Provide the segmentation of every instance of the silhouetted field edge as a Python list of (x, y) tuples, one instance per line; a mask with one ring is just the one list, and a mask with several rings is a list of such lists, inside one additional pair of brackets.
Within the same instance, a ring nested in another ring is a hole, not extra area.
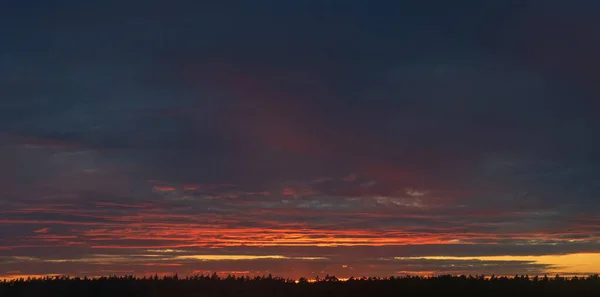
[(448, 275), (426, 276), (411, 275), (401, 276), (377, 277), (362, 277), (338, 278), (334, 276), (327, 275), (323, 277), (319, 276), (313, 279), (302, 277), (297, 279), (273, 276), (271, 274), (262, 276), (234, 275), (221, 276), (216, 273), (211, 274), (197, 274), (181, 277), (177, 274), (160, 276), (156, 274), (153, 276), (145, 276), (139, 277), (132, 275), (119, 276), (113, 275), (98, 277), (84, 277), (64, 275), (37, 277), (22, 277), (11, 279), (0, 279), (0, 283), (4, 285), (9, 285), (15, 283), (50, 282), (97, 281), (225, 281), (248, 282), (259, 282), (264, 281), (288, 283), (307, 283), (354, 282), (377, 281), (377, 282), (410, 281), (442, 281), (461, 280), (490, 282), (497, 281), (508, 281), (551, 282), (566, 282), (593, 281), (600, 282), (600, 274), (593, 274), (586, 276), (559, 276), (561, 275), (550, 276), (546, 275), (542, 276), (517, 275), (513, 276), (479, 275)]
[(329, 275), (312, 281), (306, 278), (294, 279), (270, 276), (231, 276), (221, 277), (215, 273), (211, 275), (196, 275), (181, 277), (177, 275), (159, 277), (158, 275), (149, 277), (121, 276), (111, 276), (90, 278), (62, 276), (6, 280), (0, 281), (0, 296), (109, 296), (113, 297), (122, 296), (273, 296), (295, 297), (346, 296), (435, 296), (461, 294), (458, 296), (600, 296), (600, 278), (597, 274), (585, 277), (537, 276), (517, 275), (513, 277), (476, 275), (472, 276), (460, 276), (444, 275), (428, 277), (419, 276), (385, 277), (370, 277), (350, 278), (344, 281)]

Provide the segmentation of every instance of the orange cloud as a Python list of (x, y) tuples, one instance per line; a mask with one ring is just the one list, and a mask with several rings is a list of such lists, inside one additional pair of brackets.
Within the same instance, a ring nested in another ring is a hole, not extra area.
[(154, 190), (162, 192), (172, 192), (176, 190), (174, 187), (166, 186), (153, 186)]
[(183, 190), (188, 191), (192, 191), (200, 189), (200, 186), (198, 185), (184, 185), (183, 188)]

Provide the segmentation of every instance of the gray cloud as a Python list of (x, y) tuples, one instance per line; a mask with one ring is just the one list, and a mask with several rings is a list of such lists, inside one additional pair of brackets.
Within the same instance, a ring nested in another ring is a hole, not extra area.
[[(30, 8), (13, 2), (0, 11), (0, 24), (7, 29), (0, 54), (0, 178), (0, 254), (6, 257), (57, 254), (70, 259), (103, 252), (135, 253), (146, 248), (203, 249), (208, 246), (229, 254), (234, 252), (327, 254), (330, 260), (305, 264), (304, 273), (334, 270), (353, 258), (359, 262), (354, 273), (372, 272), (386, 274), (404, 269), (386, 262), (380, 270), (368, 261), (381, 257), (443, 255), (531, 255), (597, 252), (599, 221), (595, 219), (600, 185), (598, 181), (597, 101), (597, 69), (593, 54), (598, 46), (596, 20), (589, 15), (595, 4), (547, 2), (454, 5), (438, 3), (436, 10), (426, 5), (383, 1), (373, 4), (349, 1), (324, 4), (318, 1), (237, 3), (235, 10), (217, 3), (186, 2), (166, 6), (150, 0), (141, 5), (106, 1), (94, 7), (74, 1), (59, 1)], [(134, 268), (108, 267), (102, 272), (83, 263), (62, 263), (61, 271), (106, 274), (108, 270), (149, 271), (159, 266)], [(543, 271), (549, 267), (515, 262), (498, 264), (498, 271)], [(438, 261), (407, 263), (414, 269), (454, 271)], [(51, 273), (52, 268), (21, 264), (9, 268), (26, 273)], [(453, 266), (468, 271), (493, 271), (477, 263), (456, 262)], [(256, 267), (285, 274), (284, 264), (267, 261)], [(253, 271), (234, 262), (227, 270)], [(550, 21), (546, 15), (560, 15), (561, 22)], [(567, 48), (555, 40), (569, 40)], [(33, 232), (47, 227), (47, 233)]]

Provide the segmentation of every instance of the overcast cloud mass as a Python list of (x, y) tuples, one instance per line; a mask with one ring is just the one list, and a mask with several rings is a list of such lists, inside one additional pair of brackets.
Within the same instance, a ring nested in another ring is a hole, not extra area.
[(0, 5), (0, 277), (54, 274), (84, 275), (177, 273), (269, 274), (292, 277), (334, 274), (339, 277), (417, 274), (543, 274), (548, 273), (583, 274), (600, 272), (600, 140), (600, 100), (600, 1), (305, 1), (32, 1), (3, 1)]

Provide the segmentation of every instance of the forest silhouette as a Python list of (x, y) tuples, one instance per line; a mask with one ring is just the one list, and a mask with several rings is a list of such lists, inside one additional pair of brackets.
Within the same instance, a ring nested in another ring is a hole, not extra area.
[(510, 277), (482, 276), (452, 276), (448, 275), (431, 277), (412, 276), (380, 278), (373, 277), (351, 278), (345, 281), (329, 275), (312, 282), (305, 278), (295, 280), (270, 276), (255, 277), (243, 276), (234, 276), (220, 277), (216, 274), (188, 276), (184, 278), (176, 276), (150, 277), (137, 278), (132, 276), (89, 278), (53, 277), (6, 280), (0, 282), (0, 297), (23, 296), (31, 297), (42, 296), (108, 296), (112, 297), (129, 296), (168, 296), (185, 297), (189, 296), (224, 297), (230, 296), (299, 297), (344, 296), (349, 297), (388, 296), (600, 296), (600, 278), (597, 274), (586, 277), (532, 277), (521, 275)]

